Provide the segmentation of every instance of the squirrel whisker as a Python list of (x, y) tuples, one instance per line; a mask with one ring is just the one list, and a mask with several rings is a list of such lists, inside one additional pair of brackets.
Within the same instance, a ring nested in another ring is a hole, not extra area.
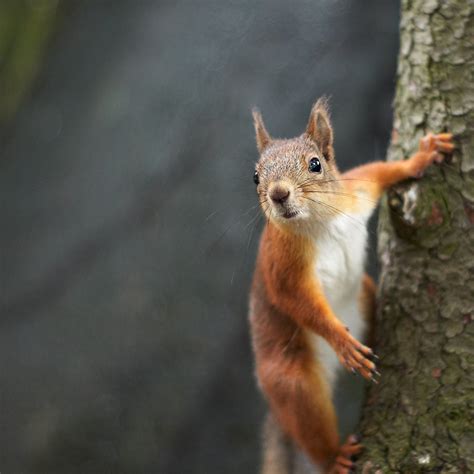
[(358, 220), (352, 216), (344, 212), (338, 208), (329, 204), (325, 202), (314, 199), (312, 199), (307, 196), (302, 195), (302, 198), (307, 199), (318, 204), (325, 206), (330, 209), (334, 211), (335, 211), (335, 213), (346, 217), (353, 221), (355, 223), (361, 228), (365, 230), (370, 230), (366, 228), (366, 225)]
[(357, 199), (361, 199), (374, 204), (375, 206), (377, 203), (377, 201), (361, 196), (355, 194), (339, 192), (337, 191), (331, 191), (315, 190), (313, 189), (309, 190), (304, 188), (297, 188), (302, 190), (306, 193), (314, 193), (327, 194), (331, 194), (350, 197)]

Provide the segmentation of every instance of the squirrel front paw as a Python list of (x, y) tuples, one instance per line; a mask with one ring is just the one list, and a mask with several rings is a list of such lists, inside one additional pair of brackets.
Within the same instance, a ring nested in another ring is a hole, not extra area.
[(454, 143), (452, 142), (453, 136), (451, 133), (434, 134), (430, 133), (420, 139), (418, 152), (408, 160), (412, 176), (418, 178), (422, 177), (425, 169), (434, 162), (441, 163), (444, 159), (444, 154), (451, 154), (455, 147)]
[(362, 344), (350, 334), (348, 328), (343, 327), (337, 333), (330, 343), (335, 351), (341, 364), (354, 374), (358, 372), (366, 379), (378, 384), (377, 377), (381, 375), (376, 369), (374, 360), (378, 358), (370, 348)]

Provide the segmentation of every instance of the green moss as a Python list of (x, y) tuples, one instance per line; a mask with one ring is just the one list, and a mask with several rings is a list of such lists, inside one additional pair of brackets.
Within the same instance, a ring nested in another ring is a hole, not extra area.
[(7, 122), (16, 111), (22, 99), (30, 88), (37, 74), (47, 45), (56, 22), (59, 4), (58, 0), (37, 0), (33, 1), (19, 0), (0, 0), (0, 124)]

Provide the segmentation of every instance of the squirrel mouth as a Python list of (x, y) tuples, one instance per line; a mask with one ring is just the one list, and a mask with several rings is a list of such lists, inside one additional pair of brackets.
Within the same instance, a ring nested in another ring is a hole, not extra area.
[(299, 213), (296, 211), (292, 211), (286, 210), (284, 214), (282, 214), (283, 217), (287, 219), (289, 219), (294, 217)]

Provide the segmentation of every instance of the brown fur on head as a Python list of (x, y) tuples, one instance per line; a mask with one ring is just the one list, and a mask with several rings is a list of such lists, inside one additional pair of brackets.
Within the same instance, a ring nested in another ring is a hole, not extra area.
[(329, 116), (327, 100), (321, 97), (313, 106), (305, 132), (296, 138), (288, 139), (273, 139), (266, 130), (260, 111), (253, 109), (253, 115), (256, 135), (257, 147), (261, 157), (256, 165), (255, 178), (260, 202), (267, 217), (277, 225), (292, 228), (307, 228), (309, 224), (326, 220), (335, 215), (334, 211), (335, 191), (340, 188), (339, 175), (334, 159), (333, 132)]

